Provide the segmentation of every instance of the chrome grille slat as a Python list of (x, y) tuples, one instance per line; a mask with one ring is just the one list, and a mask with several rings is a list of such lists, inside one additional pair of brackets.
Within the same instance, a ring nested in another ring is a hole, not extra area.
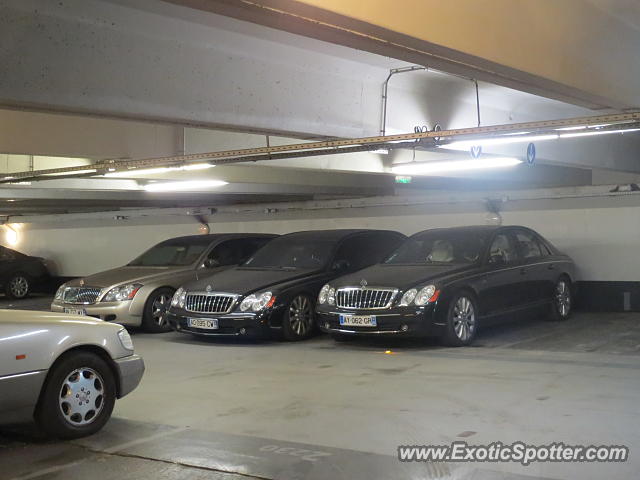
[(71, 304), (84, 305), (95, 304), (100, 295), (102, 290), (97, 287), (66, 287), (63, 293), (62, 299), (63, 303)]
[(190, 312), (199, 313), (226, 314), (230, 312), (234, 306), (237, 296), (233, 294), (197, 292), (187, 293), (185, 300), (185, 309)]
[(363, 288), (359, 287), (344, 287), (338, 289), (336, 293), (336, 306), (340, 308), (349, 309), (363, 309), (367, 310), (376, 309), (385, 309), (390, 307), (398, 293), (398, 289), (367, 287)]

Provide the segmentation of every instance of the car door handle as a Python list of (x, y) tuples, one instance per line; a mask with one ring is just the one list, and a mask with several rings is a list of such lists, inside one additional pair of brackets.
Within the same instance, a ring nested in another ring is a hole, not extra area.
[(549, 269), (547, 270), (553, 270), (555, 269), (555, 265), (553, 264), (549, 264), (547, 268)]
[(520, 270), (520, 274), (522, 275), (526, 275), (527, 272), (526, 268), (521, 268)]

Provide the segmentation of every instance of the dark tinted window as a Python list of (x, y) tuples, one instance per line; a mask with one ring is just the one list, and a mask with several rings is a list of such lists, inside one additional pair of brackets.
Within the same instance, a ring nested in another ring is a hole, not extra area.
[(404, 242), (384, 263), (389, 264), (466, 264), (473, 263), (479, 260), (486, 247), (488, 235), (484, 232), (453, 230), (431, 230), (414, 235)]
[(227, 240), (217, 245), (211, 250), (207, 256), (208, 260), (212, 261), (214, 266), (220, 266), (237, 265), (241, 260), (241, 243), (237, 240)]
[(508, 263), (516, 261), (518, 257), (517, 252), (509, 235), (505, 233), (496, 235), (490, 247), (489, 260), (490, 263)]
[(260, 249), (248, 260), (243, 265), (244, 267), (263, 268), (306, 269), (313, 269), (324, 268), (328, 262), (336, 242), (315, 240), (307, 235), (301, 236), (292, 235), (275, 238)]
[(212, 239), (205, 236), (199, 236), (184, 238), (167, 240), (151, 248), (131, 262), (127, 265), (134, 266), (185, 266), (190, 265), (196, 261), (204, 252), (208, 247)]
[(336, 253), (334, 260), (334, 265), (339, 266), (344, 269), (354, 270), (358, 270), (380, 262), (392, 250), (394, 245), (389, 246), (389, 237), (374, 233), (367, 233), (363, 234), (359, 234), (344, 240)]
[(515, 232), (515, 237), (521, 257), (524, 259), (533, 259), (543, 257), (543, 252), (537, 238), (532, 233), (525, 231), (519, 230)]

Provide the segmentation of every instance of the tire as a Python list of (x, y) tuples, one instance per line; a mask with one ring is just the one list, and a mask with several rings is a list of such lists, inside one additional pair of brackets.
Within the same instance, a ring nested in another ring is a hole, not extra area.
[(453, 347), (468, 346), (473, 342), (477, 331), (478, 323), (478, 312), (477, 303), (474, 296), (467, 292), (463, 291), (453, 296), (449, 304), (447, 315), (445, 331), (441, 338), (442, 344)]
[(7, 282), (5, 288), (5, 292), (8, 297), (14, 299), (21, 299), (26, 298), (29, 294), (31, 290), (32, 285), (32, 281), (30, 277), (26, 274), (19, 272), (12, 275)]
[[(57, 361), (49, 373), (41, 394), (35, 415), (37, 426), (48, 436), (63, 439), (79, 438), (96, 433), (104, 426), (111, 416), (117, 395), (115, 378), (113, 372), (104, 360), (94, 353), (81, 351), (67, 353)], [(79, 404), (84, 399), (84, 405)]]
[(573, 299), (572, 288), (571, 281), (566, 276), (562, 276), (557, 280), (554, 290), (554, 294), (550, 308), (549, 320), (554, 321), (564, 321), (569, 319), (572, 313)]
[(283, 317), (283, 334), (285, 339), (289, 341), (300, 341), (308, 338), (315, 332), (315, 307), (314, 303), (309, 296), (301, 294), (294, 297), (288, 305)]
[(174, 293), (174, 289), (167, 287), (163, 287), (152, 292), (145, 303), (142, 320), (142, 327), (144, 331), (151, 333), (163, 333), (172, 330), (166, 318), (166, 311), (169, 307)]

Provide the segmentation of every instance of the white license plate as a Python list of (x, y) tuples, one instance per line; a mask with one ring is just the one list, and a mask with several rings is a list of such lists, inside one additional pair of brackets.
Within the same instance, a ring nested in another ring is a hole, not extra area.
[(371, 327), (377, 327), (377, 320), (375, 316), (349, 315), (340, 315), (339, 321), (341, 326)]
[(85, 309), (77, 308), (66, 308), (65, 306), (64, 311), (64, 313), (72, 315), (86, 315), (87, 313)]
[(218, 319), (208, 319), (188, 318), (188, 324), (190, 327), (204, 329), (218, 329)]

